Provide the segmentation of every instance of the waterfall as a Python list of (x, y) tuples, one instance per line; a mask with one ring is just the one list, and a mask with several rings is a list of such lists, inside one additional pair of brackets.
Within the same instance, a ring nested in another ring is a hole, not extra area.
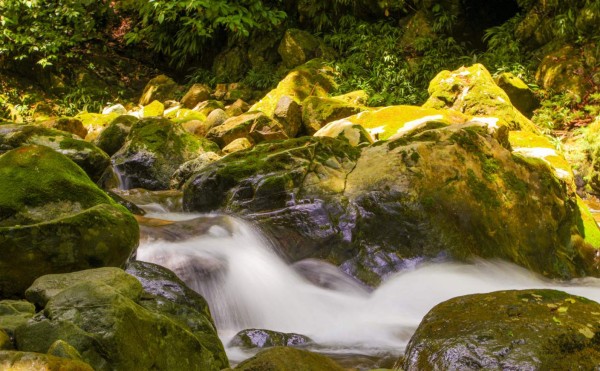
[[(239, 331), (250, 328), (261, 328), (285, 332), (294, 332), (309, 336), (320, 346), (319, 350), (364, 354), (401, 353), (424, 315), (435, 305), (445, 300), (462, 295), (511, 289), (554, 288), (600, 301), (600, 279), (589, 278), (562, 284), (546, 280), (522, 268), (506, 262), (479, 261), (472, 264), (449, 263), (423, 264), (411, 270), (396, 274), (370, 293), (349, 277), (347, 284), (339, 283), (344, 280), (343, 272), (334, 278), (335, 285), (317, 285), (304, 277), (321, 269), (319, 264), (305, 264), (302, 270), (296, 270), (281, 259), (263, 236), (249, 224), (234, 217), (162, 213), (151, 216), (187, 223), (180, 231), (199, 230), (205, 231), (198, 235), (184, 233), (167, 239), (148, 237), (142, 242), (137, 255), (138, 259), (163, 265), (172, 270), (191, 287), (207, 299), (224, 345)], [(203, 225), (191, 228), (194, 223)]]

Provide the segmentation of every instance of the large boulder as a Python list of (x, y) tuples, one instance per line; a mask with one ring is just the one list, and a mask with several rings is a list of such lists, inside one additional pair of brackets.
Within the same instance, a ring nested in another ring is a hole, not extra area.
[(454, 71), (442, 71), (431, 81), (428, 89), (430, 96), (428, 100), (423, 106), (424, 108), (445, 109), (452, 109), (474, 117), (485, 117), (496, 118), (498, 126), (506, 126), (512, 130), (537, 131), (533, 123), (528, 119), (512, 105), (509, 97), (500, 87), (495, 84), (494, 80), (486, 68), (480, 64), (475, 64), (470, 67), (462, 67)]
[(93, 143), (108, 154), (110, 156), (114, 155), (124, 144), (133, 124), (139, 121), (139, 119), (130, 115), (123, 115), (114, 119), (96, 138)]
[(596, 249), (584, 240), (583, 223), (574, 188), (542, 159), (511, 152), (506, 128), (474, 121), (463, 124), (416, 127), (396, 139), (361, 148), (353, 147), (347, 142), (325, 137), (301, 138), (257, 145), (252, 150), (231, 154), (199, 171), (184, 187), (184, 208), (193, 211), (220, 211), (238, 213), (257, 223), (281, 242), (282, 251), (292, 262), (310, 257), (327, 259), (364, 282), (375, 284), (388, 274), (401, 269), (413, 259), (432, 259), (442, 254), (465, 260), (473, 256), (506, 259), (548, 276), (565, 278), (590, 274), (600, 274)]
[(287, 68), (294, 68), (305, 63), (311, 59), (321, 57), (323, 46), (323, 42), (318, 38), (309, 33), (309, 32), (297, 29), (287, 29), (278, 47), (278, 52), (281, 57), (284, 64)]
[(448, 370), (499, 369), (505, 370), (584, 369), (595, 370), (600, 363), (600, 304), (584, 298), (553, 290), (515, 290), (463, 296), (451, 299), (434, 307), (424, 318), (407, 346), (403, 369), (408, 370), (422, 370), (427, 369)]
[(358, 113), (364, 110), (365, 108), (359, 106), (345, 101), (334, 98), (311, 96), (304, 100), (302, 107), (302, 120), (304, 131), (307, 135), (312, 135), (324, 126), (330, 122), (344, 118)]
[(148, 82), (142, 94), (139, 101), (139, 105), (145, 106), (156, 100), (160, 102), (164, 102), (168, 100), (173, 99), (179, 87), (175, 81), (165, 75), (159, 75)]
[(313, 342), (312, 340), (306, 336), (294, 333), (284, 333), (270, 330), (260, 329), (247, 329), (239, 332), (233, 337), (229, 343), (229, 347), (254, 348), (262, 348), (278, 346), (295, 346), (306, 345)]
[(66, 157), (44, 146), (29, 146), (10, 151), (0, 157), (0, 279), (0, 298), (20, 295), (36, 278), (45, 274), (66, 272), (103, 266), (119, 266), (125, 263), (137, 246), (139, 235), (138, 225), (132, 215), (96, 186), (80, 168)]
[[(145, 369), (168, 370), (183, 368), (187, 370), (218, 370), (229, 365), (220, 346), (220, 353), (207, 348), (203, 343), (210, 344), (211, 348), (218, 349), (220, 344), (206, 308), (206, 303), (197, 296), (187, 299), (183, 295), (194, 294), (169, 273), (161, 273), (165, 268), (151, 267), (149, 272), (143, 267), (138, 267), (139, 280), (117, 268), (106, 268), (61, 275), (51, 275), (40, 277), (27, 292), (28, 297), (43, 309), (30, 321), (16, 330), (15, 338), (18, 350), (33, 352), (46, 352), (58, 340), (63, 340), (76, 350), (84, 361), (97, 370), (128, 369)], [(200, 305), (194, 309), (193, 304)]]
[(320, 59), (314, 59), (300, 66), (288, 73), (284, 79), (280, 81), (276, 88), (272, 90), (258, 102), (248, 109), (251, 111), (262, 111), (267, 115), (272, 117), (279, 102), (283, 96), (288, 96), (298, 103), (300, 103), (309, 96), (319, 96), (324, 97), (335, 88), (335, 84), (333, 76), (334, 72), (332, 68), (328, 66)]
[(120, 150), (112, 156), (112, 160), (114, 167), (121, 175), (123, 183), (126, 188), (144, 188), (150, 190), (168, 189), (171, 177), (176, 170), (184, 163), (197, 157), (202, 153), (211, 151), (216, 153), (219, 149), (214, 143), (203, 138), (199, 138), (186, 132), (181, 126), (163, 118), (147, 118), (139, 121), (132, 126), (126, 142)]
[(255, 356), (240, 363), (235, 369), (241, 371), (256, 371), (260, 370), (271, 371), (287, 371), (291, 370), (312, 371), (341, 371), (345, 370), (331, 359), (323, 355), (303, 350), (287, 347), (273, 347), (259, 353)]
[(99, 180), (102, 174), (110, 164), (110, 158), (106, 153), (94, 145), (83, 140), (70, 133), (33, 125), (3, 125), (0, 129), (0, 154), (5, 152), (23, 146), (32, 145), (40, 145), (48, 147), (68, 157), (85, 171), (91, 179), (95, 181)]
[(122, 114), (114, 112), (106, 114), (95, 113), (81, 112), (75, 116), (75, 119), (80, 120), (87, 131), (87, 134), (84, 139), (88, 141), (92, 141), (115, 119)]

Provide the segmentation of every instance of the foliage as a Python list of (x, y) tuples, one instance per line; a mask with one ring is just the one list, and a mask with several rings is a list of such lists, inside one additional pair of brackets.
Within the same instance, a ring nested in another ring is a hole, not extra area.
[(100, 37), (100, 32), (112, 14), (112, 9), (107, 1), (79, 0), (2, 0), (0, 4), (0, 23), (2, 31), (0, 35), (0, 57), (4, 56), (17, 61), (28, 59), (43, 66), (51, 65), (61, 58), (70, 58), (79, 55), (73, 49), (89, 41)]
[(284, 77), (282, 73), (278, 71), (274, 66), (267, 64), (262, 64), (249, 70), (249, 71), (243, 81), (244, 84), (252, 88), (260, 90), (265, 90), (273, 88), (277, 85), (280, 80)]
[(325, 41), (337, 50), (341, 57), (333, 65), (339, 73), (339, 94), (359, 89), (365, 90), (370, 96), (369, 105), (414, 104), (421, 104), (427, 98), (427, 87), (430, 80), (442, 69), (455, 69), (471, 57), (464, 57), (465, 50), (451, 38), (421, 38), (414, 41), (414, 49), (407, 52), (400, 47), (399, 42), (402, 35), (402, 30), (390, 22), (382, 21), (375, 23), (361, 22), (347, 15), (340, 20), (340, 26), (330, 35), (325, 37)]
[(200, 56), (209, 41), (215, 34), (224, 33), (233, 38), (248, 37), (253, 30), (269, 30), (273, 27), (279, 25), (286, 16), (285, 12), (276, 9), (259, 0), (185, 0), (165, 1), (131, 0), (133, 7), (139, 10), (140, 21), (125, 37), (128, 44), (146, 42), (153, 51), (168, 57), (173, 65), (181, 67), (191, 60)]
[(578, 102), (574, 101), (572, 95), (562, 93), (550, 96), (542, 102), (542, 107), (536, 111), (532, 121), (540, 127), (551, 130), (561, 130), (570, 129), (574, 127), (586, 126), (592, 122), (594, 118), (600, 115), (600, 93), (593, 93)]

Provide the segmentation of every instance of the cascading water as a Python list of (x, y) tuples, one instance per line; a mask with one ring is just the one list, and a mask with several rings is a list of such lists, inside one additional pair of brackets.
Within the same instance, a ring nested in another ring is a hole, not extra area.
[[(396, 274), (370, 294), (348, 277), (345, 285), (342, 273), (334, 277), (337, 283), (326, 289), (312, 283), (278, 257), (264, 237), (250, 225), (233, 217), (162, 213), (151, 216), (188, 223), (180, 231), (205, 231), (199, 235), (170, 235), (168, 240), (156, 236), (146, 238), (138, 250), (137, 259), (162, 264), (174, 271), (191, 287), (203, 295), (208, 302), (225, 346), (234, 334), (243, 329), (256, 328), (299, 333), (311, 337), (319, 347), (319, 351), (373, 355), (401, 353), (424, 315), (437, 303), (461, 295), (510, 289), (555, 288), (600, 302), (600, 279), (584, 279), (561, 285), (547, 281), (517, 266), (503, 262), (478, 262), (474, 264), (443, 263), (422, 265), (413, 270)], [(227, 350), (234, 363), (249, 355), (234, 349)], [(320, 264), (314, 264), (305, 269), (319, 270)], [(201, 223), (202, 227), (190, 227), (195, 223)]]

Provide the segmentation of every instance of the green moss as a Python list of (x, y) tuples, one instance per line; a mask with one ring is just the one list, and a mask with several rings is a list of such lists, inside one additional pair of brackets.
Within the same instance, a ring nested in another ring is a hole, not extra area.
[(512, 191), (517, 194), (520, 198), (524, 198), (527, 196), (529, 188), (528, 184), (513, 173), (513, 172), (507, 171), (502, 173), (502, 178), (506, 186)]
[(600, 248), (600, 230), (595, 220), (588, 207), (580, 197), (577, 197), (577, 203), (580, 213), (580, 220), (578, 224), (580, 234), (584, 237), (585, 242), (589, 243), (596, 248)]
[(467, 184), (471, 192), (476, 199), (481, 202), (488, 207), (497, 208), (501, 205), (494, 191), (488, 187), (485, 183), (479, 180), (472, 169), (468, 169), (467, 174)]
[(500, 167), (500, 164), (496, 159), (487, 157), (483, 160), (482, 167), (483, 177), (488, 181), (494, 181), (495, 177), (499, 171)]

